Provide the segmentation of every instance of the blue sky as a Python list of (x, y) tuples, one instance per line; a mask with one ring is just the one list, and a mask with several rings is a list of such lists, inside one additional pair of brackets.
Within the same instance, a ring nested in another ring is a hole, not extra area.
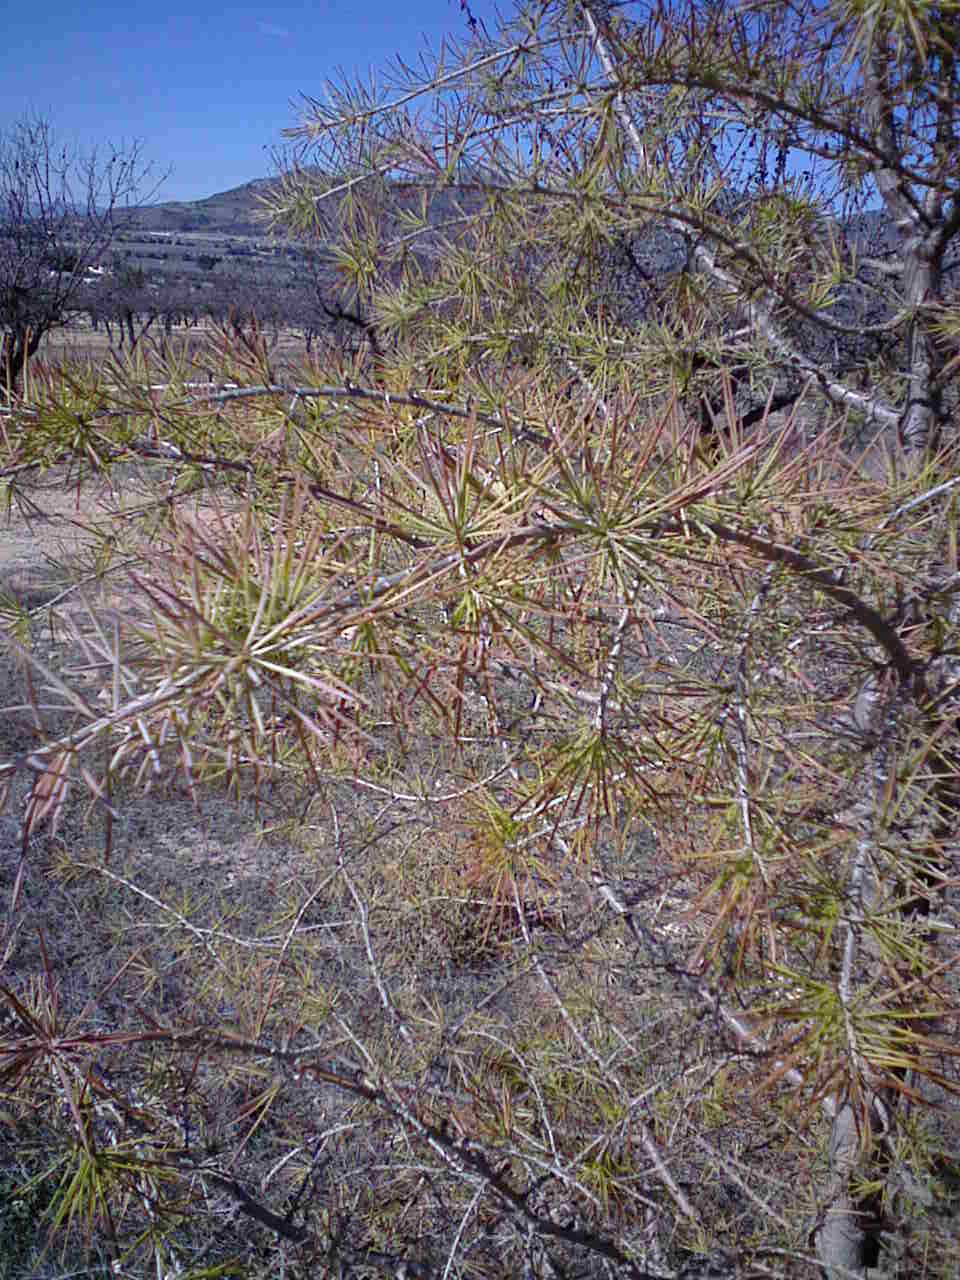
[[(365, 77), (398, 55), (414, 63), (427, 38), (436, 50), (446, 33), (464, 39), (468, 28), (458, 0), (374, 0), (291, 2), (266, 7), (243, 2), (214, 5), (198, 0), (135, 5), (108, 0), (51, 0), (33, 4), (9, 2), (3, 26), (4, 68), (0, 83), (0, 130), (26, 115), (48, 118), (59, 141), (87, 148), (96, 143), (138, 141), (158, 172), (173, 170), (156, 197), (161, 200), (196, 200), (273, 172), (272, 150), (281, 143), (281, 129), (297, 123), (297, 100), (301, 92), (322, 98), (324, 82), (340, 70)], [(470, 0), (471, 11), (494, 32), (494, 0)]]

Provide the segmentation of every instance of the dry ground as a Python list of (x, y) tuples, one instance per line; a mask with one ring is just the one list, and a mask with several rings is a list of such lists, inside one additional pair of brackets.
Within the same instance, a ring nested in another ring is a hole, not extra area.
[[(59, 366), (66, 363), (90, 364), (100, 369), (113, 349), (122, 356), (130, 351), (127, 346), (117, 348), (119, 330), (115, 324), (111, 327), (114, 343), (112, 348), (105, 328), (101, 325), (95, 331), (86, 320), (75, 320), (69, 327), (55, 330), (45, 336), (35, 359), (51, 366)], [(218, 333), (218, 329), (207, 321), (190, 326), (174, 325), (167, 336), (173, 349), (184, 348), (201, 362), (196, 367), (197, 376), (202, 378), (207, 371), (202, 353)], [(302, 332), (292, 329), (280, 329), (277, 333), (270, 329), (267, 333), (267, 343), (272, 357), (279, 366), (302, 367), (306, 341)], [(159, 322), (150, 327), (141, 341), (153, 349), (164, 337), (164, 329)]]

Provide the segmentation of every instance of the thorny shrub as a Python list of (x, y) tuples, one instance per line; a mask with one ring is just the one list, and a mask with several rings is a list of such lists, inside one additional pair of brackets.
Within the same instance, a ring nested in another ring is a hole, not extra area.
[[(13, 807), (2, 973), (2, 1155), (9, 1236), (29, 1203), (39, 1215), (23, 1266), (155, 1275), (551, 1276), (816, 1275), (829, 1222), (867, 1222), (892, 1274), (947, 1276), (955, 1266), (957, 456), (917, 409), (908, 450), (853, 443), (910, 379), (874, 359), (875, 396), (798, 360), (802, 384), (774, 411), (775, 325), (810, 222), (782, 189), (732, 236), (713, 188), (696, 181), (667, 228), (687, 227), (696, 268), (669, 293), (662, 323), (632, 330), (596, 289), (609, 247), (670, 190), (676, 168), (651, 129), (700, 126), (700, 97), (660, 93), (646, 145), (623, 108), (628, 68), (656, 43), (585, 8), (581, 31), (563, 5), (542, 8), (556, 27), (468, 55), (460, 99), (430, 134), (402, 108), (336, 97), (304, 129), (331, 142), (328, 195), (341, 192), (335, 255), (362, 342), (322, 348), (301, 370), (279, 369), (257, 327), (215, 335), (202, 362), (216, 381), (198, 388), (171, 348), (91, 370), (33, 370), (3, 427), (9, 501), (29, 504), (37, 477), (75, 484), (85, 547), (70, 591), (34, 609), (8, 598), (10, 711), (0, 772)], [(460, 162), (520, 118), (552, 129), (511, 153), (515, 183), (449, 213), (458, 232), (421, 257), (409, 247), (438, 234), (423, 210), (388, 219), (388, 176), (414, 170), (439, 197)], [(738, 70), (736, 41), (718, 63), (683, 61), (701, 13), (666, 28), (655, 85)], [(815, 243), (803, 316), (817, 312), (843, 264)], [(303, 224), (320, 206), (297, 169), (279, 203)], [(579, 51), (577, 92), (546, 75), (563, 50)], [(746, 367), (770, 399), (760, 415), (737, 405)], [(442, 60), (414, 91), (447, 98)], [(95, 484), (114, 492), (84, 521), (85, 497)], [(870, 34), (847, 13), (853, 52)], [(956, 311), (944, 305), (936, 323), (955, 336)], [(534, 116), (510, 114), (525, 93)]]

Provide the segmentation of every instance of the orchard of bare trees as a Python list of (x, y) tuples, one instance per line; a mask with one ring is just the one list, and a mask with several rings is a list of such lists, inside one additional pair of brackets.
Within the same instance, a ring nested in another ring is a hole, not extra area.
[(149, 170), (137, 145), (104, 148), (102, 152), (81, 153), (58, 141), (48, 120), (27, 117), (0, 132), (0, 386), (4, 393), (20, 391), (25, 365), (36, 354), (45, 335), (64, 325), (82, 297), (87, 273), (108, 253), (130, 204), (149, 195)]
[(957, 10), (923, 0), (581, 3), (540, 0), (486, 29), (467, 12), (469, 39), (365, 81), (319, 84), (290, 133), (293, 163), (265, 201), (265, 220), (333, 256), (339, 289), (322, 303), (335, 326), (292, 376), (256, 322), (222, 326), (204, 357), (217, 380), (199, 389), (174, 351), (30, 377), (2, 425), (10, 512), (31, 521), (69, 489), (71, 534), (41, 598), (4, 591), (6, 715), (0, 740), (5, 911), (0, 988), (0, 1276), (544, 1278), (953, 1277), (960, 1271), (960, 1112), (958, 1108), (958, 498), (956, 373), (960, 367)]

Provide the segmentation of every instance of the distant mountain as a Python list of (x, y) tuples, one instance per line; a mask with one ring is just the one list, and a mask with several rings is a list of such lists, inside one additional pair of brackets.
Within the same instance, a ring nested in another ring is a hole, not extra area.
[(189, 202), (172, 201), (140, 208), (135, 215), (135, 225), (141, 231), (154, 233), (203, 232), (226, 235), (255, 236), (264, 234), (264, 223), (258, 215), (262, 212), (262, 197), (280, 181), (273, 178), (258, 178), (226, 191), (214, 194), (202, 200)]
[[(198, 201), (186, 202), (174, 201), (143, 207), (134, 214), (133, 228), (145, 233), (204, 233), (214, 235), (262, 238), (266, 234), (263, 216), (263, 197), (279, 187), (281, 179), (277, 177), (253, 179), (239, 186)], [(431, 198), (430, 220), (433, 225), (464, 211), (476, 210), (482, 202), (482, 195), (469, 188), (451, 187), (441, 193), (434, 193)], [(421, 189), (399, 183), (393, 190), (394, 211), (399, 215), (405, 210), (416, 211), (420, 207)]]

